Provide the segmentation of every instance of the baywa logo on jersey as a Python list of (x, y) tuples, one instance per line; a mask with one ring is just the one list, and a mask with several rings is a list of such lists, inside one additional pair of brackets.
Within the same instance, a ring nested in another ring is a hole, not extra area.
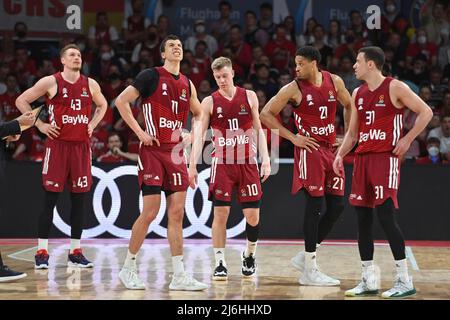
[(332, 102), (336, 101), (334, 94), (330, 89), (329, 93), (329, 97), (328, 102)]
[(358, 110), (362, 110), (363, 108), (363, 98), (359, 98), (358, 101), (358, 106), (359, 104)]
[(244, 104), (243, 103), (240, 107), (240, 110), (239, 115), (247, 115), (248, 113)]
[(385, 107), (384, 99), (384, 95), (380, 95), (379, 98), (377, 105), (376, 103), (375, 106), (378, 107)]
[(63, 88), (62, 92), (63, 94), (63, 98), (67, 98), (68, 96), (68, 92), (67, 88)]
[(187, 103), (187, 93), (186, 89), (182, 89), (182, 94), (181, 92), (180, 100), (186, 101)]
[(310, 106), (314, 105), (313, 98), (311, 94), (307, 94), (306, 98), (308, 103), (308, 106)]
[(87, 94), (87, 90), (84, 86), (82, 89), (82, 92), (81, 97), (89, 97), (88, 92)]

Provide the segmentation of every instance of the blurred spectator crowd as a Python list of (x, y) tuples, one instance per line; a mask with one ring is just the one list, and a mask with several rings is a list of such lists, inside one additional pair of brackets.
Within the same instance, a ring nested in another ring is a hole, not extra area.
[[(320, 67), (342, 77), (350, 93), (361, 84), (354, 76), (353, 67), (358, 50), (363, 46), (376, 45), (384, 49), (386, 56), (385, 74), (390, 75), (407, 83), (434, 111), (434, 117), (425, 131), (413, 143), (404, 160), (419, 163), (449, 163), (450, 157), (450, 8), (446, 0), (427, 0), (421, 12), (421, 25), (417, 28), (412, 27), (407, 17), (403, 17), (395, 0), (384, 0), (381, 30), (368, 30), (361, 12), (354, 10), (349, 13), (349, 25), (343, 27), (338, 20), (330, 20), (328, 25), (321, 25), (313, 17), (307, 20), (305, 31), (301, 34), (295, 34), (295, 19), (288, 15), (281, 24), (273, 24), (273, 9), (271, 3), (264, 3), (255, 11), (245, 11), (243, 26), (231, 19), (232, 6), (229, 2), (223, 1), (219, 3), (220, 19), (208, 23), (203, 20), (195, 20), (192, 35), (184, 39), (184, 59), (181, 64), (181, 72), (188, 76), (196, 87), (200, 101), (216, 89), (210, 66), (213, 59), (219, 56), (229, 57), (233, 62), (236, 84), (255, 91), (258, 97), (260, 110), (280, 88), (295, 78), (294, 60), (296, 48), (303, 45), (311, 45), (317, 48), (322, 56)], [(94, 133), (92, 139), (93, 160), (101, 162), (120, 162), (137, 159), (139, 140), (123, 121), (114, 105), (114, 98), (130, 84), (138, 73), (146, 68), (162, 65), (159, 48), (161, 40), (170, 33), (171, 25), (177, 23), (162, 14), (154, 25), (144, 15), (144, 4), (142, 0), (131, 0), (133, 13), (124, 19), (121, 31), (110, 25), (107, 12), (97, 12), (95, 25), (90, 26), (87, 34), (73, 37), (63, 37), (60, 42), (38, 41), (29, 38), (27, 25), (23, 22), (16, 23), (13, 36), (1, 35), (0, 58), (0, 120), (7, 121), (18, 116), (20, 112), (15, 106), (15, 98), (41, 78), (61, 70), (59, 49), (70, 43), (76, 43), (82, 51), (83, 62), (82, 73), (96, 79), (100, 84), (109, 105), (106, 115)], [(9, 145), (10, 157), (17, 160), (41, 161), (44, 153), (44, 136), (34, 128), (25, 132), (20, 140)], [(279, 148), (279, 158), (293, 158), (293, 147), (290, 142), (273, 135), (269, 141), (272, 149)], [(280, 121), (292, 131), (296, 132), (292, 111), (293, 106), (288, 104), (280, 114)], [(404, 117), (404, 131), (409, 130), (414, 125), (415, 115), (406, 109)], [(342, 107), (335, 118), (338, 137), (344, 134)], [(135, 117), (144, 126), (139, 100), (132, 107)], [(39, 105), (45, 102), (44, 98), (34, 103)]]

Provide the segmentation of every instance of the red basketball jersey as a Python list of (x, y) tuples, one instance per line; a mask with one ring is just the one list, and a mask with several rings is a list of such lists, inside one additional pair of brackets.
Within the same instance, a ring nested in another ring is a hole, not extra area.
[(60, 72), (54, 74), (57, 84), (57, 93), (52, 99), (46, 98), (49, 114), (49, 120), (51, 124), (56, 125), (60, 128), (60, 134), (57, 139), (65, 141), (89, 141), (88, 131), (87, 129), (92, 111), (92, 95), (89, 88), (88, 78), (82, 75), (79, 78), (74, 84), (70, 83), (64, 80)]
[(376, 153), (383, 152), (392, 151), (399, 140), (402, 136), (403, 116), (403, 109), (396, 108), (391, 101), (389, 89), (392, 78), (387, 76), (380, 86), (373, 91), (370, 91), (366, 83), (359, 87), (355, 99), (355, 105), (357, 109), (359, 122), (358, 133), (358, 146), (355, 153), (365, 153), (372, 152)]
[(210, 123), (213, 133), (213, 142), (214, 146), (213, 157), (219, 158), (225, 160), (224, 163), (233, 163), (237, 160), (243, 160), (255, 156), (257, 150), (253, 130), (253, 120), (251, 112), (251, 108), (247, 96), (246, 89), (240, 87), (236, 87), (236, 91), (233, 98), (229, 100), (222, 95), (218, 90), (212, 93), (213, 105), (212, 113), (210, 119)]
[(300, 104), (293, 109), (294, 116), (296, 125), (299, 133), (305, 136), (312, 137), (318, 141), (333, 144), (336, 138), (336, 133), (334, 124), (335, 120), (337, 101), (336, 99), (337, 95), (330, 73), (325, 71), (321, 71), (322, 75), (322, 83), (319, 87), (307, 81), (296, 79), (297, 84), (302, 94), (302, 100)]
[(159, 83), (154, 93), (149, 97), (142, 100), (142, 108), (146, 125), (146, 131), (149, 135), (157, 138), (161, 144), (174, 145), (180, 142), (182, 129), (185, 125), (190, 108), (190, 92), (189, 81), (187, 77), (180, 73), (178, 79), (162, 67), (155, 67), (156, 70), (159, 74)]

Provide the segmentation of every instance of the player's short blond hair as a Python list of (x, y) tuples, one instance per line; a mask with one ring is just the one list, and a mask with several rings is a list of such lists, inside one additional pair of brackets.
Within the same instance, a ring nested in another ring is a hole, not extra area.
[(231, 68), (232, 66), (232, 62), (229, 58), (225, 57), (218, 57), (212, 62), (211, 67), (213, 71), (222, 69), (222, 68), (227, 66)]
[(70, 49), (75, 49), (79, 51), (81, 54), (81, 51), (79, 47), (75, 44), (69, 44), (67, 45), (60, 50), (60, 57), (63, 57), (66, 51)]

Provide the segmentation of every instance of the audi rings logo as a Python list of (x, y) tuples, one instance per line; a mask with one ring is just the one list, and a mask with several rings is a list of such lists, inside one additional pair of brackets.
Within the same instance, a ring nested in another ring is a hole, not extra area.
[[(122, 203), (121, 191), (115, 180), (120, 177), (128, 175), (137, 175), (136, 166), (127, 165), (118, 167), (108, 172), (94, 166), (92, 168), (92, 173), (99, 181), (94, 190), (93, 195), (93, 209), (95, 216), (99, 223), (97, 226), (83, 230), (83, 238), (93, 238), (107, 232), (117, 237), (130, 239), (131, 235), (131, 230), (122, 228), (115, 225), (121, 209)], [(190, 237), (198, 232), (208, 237), (212, 237), (212, 229), (206, 224), (212, 212), (212, 204), (208, 199), (208, 185), (206, 180), (210, 177), (210, 167), (200, 172), (198, 178), (198, 185), (195, 190), (188, 188), (185, 207), (186, 215), (191, 225), (183, 229), (183, 237)], [(147, 234), (153, 232), (162, 237), (167, 237), (167, 228), (160, 225), (166, 210), (166, 200), (164, 194), (162, 193), (160, 209), (157, 216), (150, 226)], [(60, 231), (69, 236), (71, 228), (60, 216), (55, 206), (54, 213), (53, 223)], [(245, 229), (246, 222), (244, 217), (238, 224), (231, 228), (227, 229), (227, 237), (232, 238), (242, 233)], [(108, 188), (112, 200), (110, 211), (105, 213), (102, 202), (105, 192)], [(203, 200), (202, 203), (201, 212), (197, 213), (194, 204), (194, 195), (199, 188)], [(139, 210), (142, 211), (143, 203), (142, 192), (139, 197)]]

